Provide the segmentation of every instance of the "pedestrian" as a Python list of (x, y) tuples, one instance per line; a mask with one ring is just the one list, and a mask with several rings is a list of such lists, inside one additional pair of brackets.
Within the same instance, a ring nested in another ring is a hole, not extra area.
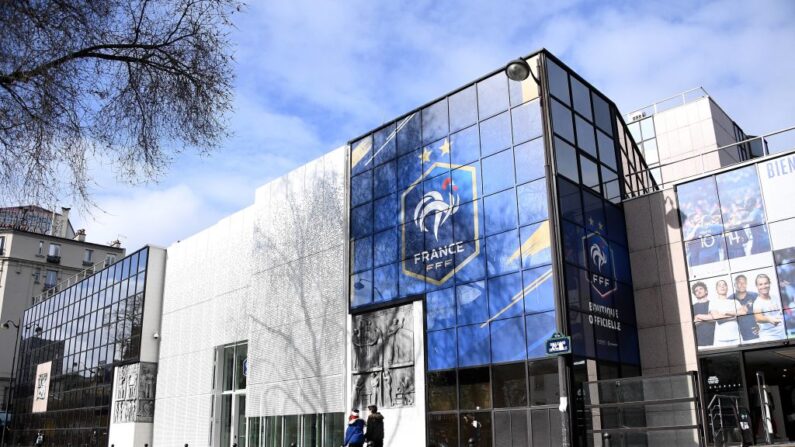
[(368, 408), (369, 414), (367, 420), (367, 426), (366, 437), (369, 447), (383, 447), (384, 431), (384, 417), (379, 413), (376, 405), (370, 405)]
[(44, 444), (44, 437), (42, 433), (43, 432), (38, 431), (37, 436), (35, 442), (35, 446), (43, 446)]
[(359, 417), (359, 410), (354, 408), (349, 416), (348, 427), (347, 427), (343, 444), (344, 447), (363, 447), (365, 441), (364, 430), (365, 423)]

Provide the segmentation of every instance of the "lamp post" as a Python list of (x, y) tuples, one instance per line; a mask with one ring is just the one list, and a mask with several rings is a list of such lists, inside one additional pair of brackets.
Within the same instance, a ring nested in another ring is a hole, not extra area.
[[(8, 320), (2, 324), (2, 329), (7, 330), (13, 326), (16, 331), (15, 343), (14, 348), (11, 367), (11, 375), (9, 381), (9, 387), (5, 399), (5, 410), (3, 430), (0, 436), (0, 447), (5, 446), (5, 437), (8, 430), (9, 414), (9, 410), (14, 379), (16, 358), (19, 342), (19, 334), (20, 326), (19, 321)], [(41, 334), (43, 330), (40, 326), (36, 326), (34, 330), (37, 335)], [(32, 323), (25, 326), (25, 329), (30, 329), (33, 325)]]

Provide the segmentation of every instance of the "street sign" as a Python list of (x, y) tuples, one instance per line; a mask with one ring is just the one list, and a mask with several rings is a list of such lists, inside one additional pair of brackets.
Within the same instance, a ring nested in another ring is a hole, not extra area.
[(547, 355), (554, 355), (571, 354), (571, 340), (569, 336), (565, 336), (559, 333), (555, 333), (553, 336), (546, 341), (546, 349)]

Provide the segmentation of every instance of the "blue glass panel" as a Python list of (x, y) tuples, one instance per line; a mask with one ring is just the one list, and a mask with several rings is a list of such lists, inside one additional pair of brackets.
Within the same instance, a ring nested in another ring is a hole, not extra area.
[(546, 191), (546, 179), (542, 178), (533, 182), (522, 185), (517, 187), (519, 214), (519, 221), (520, 225), (525, 225), (548, 219), (548, 203)]
[(399, 264), (393, 264), (374, 269), (374, 278), (373, 297), (376, 302), (388, 301), (398, 297), (398, 280)]
[(477, 239), (482, 235), (484, 222), (484, 208), (483, 201), (479, 199), (475, 201), (467, 203), (462, 203), (459, 207), (458, 211), (452, 217), (454, 226), (453, 235), (455, 241), (469, 241)]
[(574, 183), (579, 183), (579, 170), (577, 162), (577, 154), (575, 148), (561, 139), (556, 137), (554, 140), (555, 154), (555, 161), (558, 173), (574, 181)]
[(725, 231), (730, 231), (742, 227), (758, 225), (765, 223), (765, 210), (762, 201), (762, 195), (757, 174), (757, 167), (752, 165), (740, 169), (736, 169), (716, 176), (717, 188)]
[(421, 114), (422, 120), (422, 135), (423, 145), (444, 137), (449, 133), (447, 100), (443, 99), (423, 109)]
[(540, 104), (539, 100), (534, 100), (511, 110), (513, 129), (514, 143), (518, 144), (541, 136), (543, 132), (543, 125), (540, 108)]
[(351, 306), (354, 307), (369, 304), (373, 301), (372, 278), (372, 271), (367, 271), (358, 273), (351, 275), (350, 294), (351, 292)]
[(630, 261), (627, 249), (617, 244), (611, 243), (610, 245), (610, 249), (612, 253), (615, 264), (615, 269), (616, 279), (626, 283), (631, 283), (631, 278)]
[(468, 165), (459, 167), (451, 171), (451, 174), (457, 182), (459, 186), (458, 192), (460, 199), (459, 203), (466, 203), (470, 202), (476, 197), (482, 197), (481, 176), (482, 171), (480, 166), (480, 162), (473, 162)]
[(525, 312), (532, 313), (554, 310), (555, 305), (554, 300), (554, 286), (553, 281), (552, 266), (550, 265), (523, 271), (523, 283), (525, 298), (524, 297)]
[(522, 243), (521, 251), (522, 255), (522, 268), (527, 269), (551, 263), (551, 253), (549, 227), (548, 221), (538, 223), (520, 228), (520, 235)]
[(485, 232), (488, 235), (499, 233), (517, 227), (517, 205), (516, 192), (512, 189), (507, 190), (484, 198)]
[(457, 320), (459, 324), (468, 324), (485, 322), (488, 318), (488, 301), (484, 281), (479, 281), (469, 284), (456, 286), (455, 290), (457, 307)]
[(145, 249), (139, 252), (139, 256), (138, 271), (140, 272), (145, 270), (147, 266), (148, 250), (148, 248)]
[(508, 113), (506, 112), (489, 119), (480, 123), (481, 143), (481, 153), (484, 157), (492, 154), (511, 146), (512, 142), (510, 118)]
[(455, 276), (457, 283), (467, 283), (473, 281), (481, 280), (485, 278), (486, 266), (484, 241), (479, 241), (463, 242), (464, 253), (460, 254), (456, 254), (455, 260), (457, 269)]
[(351, 178), (351, 205), (356, 206), (369, 201), (372, 199), (372, 169)]
[(425, 249), (424, 241), (425, 241), (423, 232), (417, 231), (414, 223), (410, 222), (398, 228), (401, 231), (400, 240), (402, 240), (401, 250), (401, 259), (407, 259), (412, 258), (415, 254), (423, 252)]
[(456, 133), (450, 135), (451, 153), (451, 163), (459, 165), (464, 165), (480, 159), (480, 147), (478, 126), (473, 126)]
[(401, 191), (419, 179), (422, 171), (422, 162), (423, 150), (417, 150), (405, 155), (399, 157), (397, 163), (398, 189)]
[(487, 269), (489, 276), (494, 276), (518, 270), (520, 265), (521, 253), (520, 251), (518, 235), (516, 230), (512, 230), (507, 232), (492, 236), (486, 239)]
[(600, 191), (600, 180), (598, 167), (595, 162), (580, 154), (581, 183), (585, 186), (593, 189), (598, 192)]
[(396, 138), (395, 131), (396, 127), (395, 123), (392, 123), (374, 133), (374, 161), (375, 165), (379, 165), (387, 161), (395, 159), (396, 155)]
[(583, 225), (583, 213), (581, 201), (581, 195), (580, 188), (576, 185), (562, 178), (558, 177), (558, 186), (559, 202), (561, 217), (577, 224)]
[(431, 292), (426, 295), (426, 318), (427, 330), (431, 331), (440, 329), (451, 328), (456, 325), (456, 315), (457, 311), (453, 287), (444, 289)]
[(369, 135), (356, 142), (351, 144), (351, 175), (353, 176), (363, 172), (373, 167), (373, 163), (367, 163), (367, 161), (371, 159), (373, 154), (372, 147), (373, 140), (371, 135)]
[(603, 207), (603, 202), (601, 198), (583, 189), (582, 194), (585, 219), (585, 226), (587, 231), (593, 231), (602, 234), (606, 233), (605, 229), (606, 219)]
[(546, 357), (546, 340), (550, 338), (554, 333), (556, 329), (555, 312), (549, 312), (536, 314), (526, 316), (527, 340), (527, 354), (528, 358), (537, 358)]
[(375, 200), (374, 205), (375, 218), (374, 223), (374, 231), (380, 231), (400, 224), (399, 220), (400, 216), (398, 210), (399, 210), (398, 195), (393, 193), (385, 197)]
[(568, 73), (561, 67), (549, 59), (546, 60), (547, 71), (547, 75), (550, 93), (567, 104), (570, 104), (570, 99), (568, 79)]
[(449, 108), (451, 133), (473, 124), (477, 121), (477, 106), (476, 89), (473, 85), (449, 97)]
[(594, 92), (592, 92), (592, 101), (595, 117), (595, 124), (606, 133), (611, 136), (613, 135), (612, 124), (613, 120), (610, 111), (610, 107), (606, 100)]
[(383, 232), (375, 234), (374, 239), (374, 265), (379, 266), (396, 262), (399, 260), (398, 254), (400, 246), (398, 229), (393, 228)]
[(572, 117), (572, 112), (567, 108), (556, 100), (552, 99), (551, 102), (551, 112), (553, 123), (553, 129), (554, 133), (565, 139), (569, 142), (574, 143), (575, 139), (574, 136), (574, 131)]
[(575, 125), (577, 137), (577, 146), (595, 158), (597, 157), (597, 150), (593, 126), (579, 116), (575, 116)]
[[(430, 167), (437, 163), (442, 163), (449, 164), (451, 155), (451, 146), (447, 138), (442, 139), (434, 142), (424, 148), (423, 171), (426, 174)], [(431, 174), (435, 176), (444, 174), (438, 165)]]
[(586, 117), (590, 121), (592, 120), (592, 116), (590, 94), (590, 89), (574, 77), (570, 77), (572, 96), (574, 109), (579, 113)]
[(411, 295), (416, 295), (425, 293), (426, 287), (426, 283), (422, 280), (417, 279), (409, 276), (402, 271), (399, 275), (399, 293), (401, 297), (407, 297)]
[(491, 323), (491, 333), (492, 361), (493, 363), (525, 360), (527, 355), (524, 322), (524, 318), (520, 317), (503, 320), (498, 320)]
[(372, 267), (372, 260), (373, 256), (372, 249), (372, 237), (364, 237), (366, 238), (359, 239), (352, 242), (353, 247), (352, 251), (353, 255), (353, 271), (356, 272), (371, 269)]
[(482, 81), (477, 84), (478, 96), (478, 109), (481, 120), (491, 116), (508, 108), (508, 79), (504, 72), (500, 72)]
[(490, 194), (511, 187), (515, 184), (513, 173), (514, 173), (514, 157), (513, 153), (510, 149), (482, 159), (482, 177), (484, 194)]
[(396, 161), (391, 161), (375, 168), (374, 171), (373, 197), (380, 197), (395, 192), (397, 187), (397, 168)]
[(489, 317), (496, 319), (502, 319), (519, 316), (523, 315), (523, 289), (521, 275), (518, 271), (515, 273), (490, 279), (487, 282), (489, 298)]
[(490, 347), (489, 326), (482, 327), (479, 323), (478, 325), (464, 326), (457, 328), (458, 338), (458, 366), (461, 367), (482, 365), (490, 363)]
[(351, 238), (360, 238), (372, 234), (373, 214), (373, 202), (362, 205), (351, 210)]
[(625, 246), (627, 245), (626, 238), (626, 229), (623, 211), (618, 207), (608, 202), (604, 202), (607, 225), (608, 238)]
[(545, 173), (544, 164), (545, 166), (544, 145), (543, 139), (537, 139), (532, 141), (519, 145), (514, 148), (516, 169), (516, 178), (518, 184), (544, 177)]
[(428, 340), (428, 367), (429, 371), (448, 369), (455, 368), (456, 364), (456, 333), (455, 329), (427, 332)]
[(601, 162), (609, 166), (614, 170), (617, 170), (614, 141), (608, 136), (601, 131), (597, 130), (597, 137), (599, 156)]
[(420, 129), (421, 126), (419, 113), (415, 113), (397, 121), (398, 130), (397, 135), (397, 145), (398, 155), (402, 155), (413, 151), (421, 146)]
[(585, 230), (582, 228), (564, 221), (562, 222), (563, 250), (563, 258), (568, 262), (574, 263), (582, 267), (586, 267), (586, 256), (583, 241), (585, 234)]

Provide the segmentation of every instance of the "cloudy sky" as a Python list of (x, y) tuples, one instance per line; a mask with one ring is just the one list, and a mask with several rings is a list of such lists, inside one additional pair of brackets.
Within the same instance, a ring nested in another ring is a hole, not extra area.
[(157, 184), (131, 186), (117, 183), (98, 167), (94, 197), (101, 210), (89, 215), (72, 215), (76, 228), (86, 227), (90, 241), (105, 242), (119, 238), (130, 251), (146, 243), (167, 246), (216, 222), (221, 218), (252, 203), (255, 188), (395, 117), (504, 65), (507, 61), (545, 46), (617, 103), (625, 113), (693, 87), (703, 86), (731, 117), (750, 134), (762, 134), (795, 124), (795, 1), (712, 1), (670, 0), (659, 2), (619, 1), (613, 2), (569, 0), (464, 2), (441, 0), (416, 0), (411, 2), (294, 0), (288, 1), (253, 0), (235, 19), (236, 28), (232, 35), (237, 66), (235, 113), (231, 120), (233, 135), (221, 150), (208, 157), (180, 156)]

